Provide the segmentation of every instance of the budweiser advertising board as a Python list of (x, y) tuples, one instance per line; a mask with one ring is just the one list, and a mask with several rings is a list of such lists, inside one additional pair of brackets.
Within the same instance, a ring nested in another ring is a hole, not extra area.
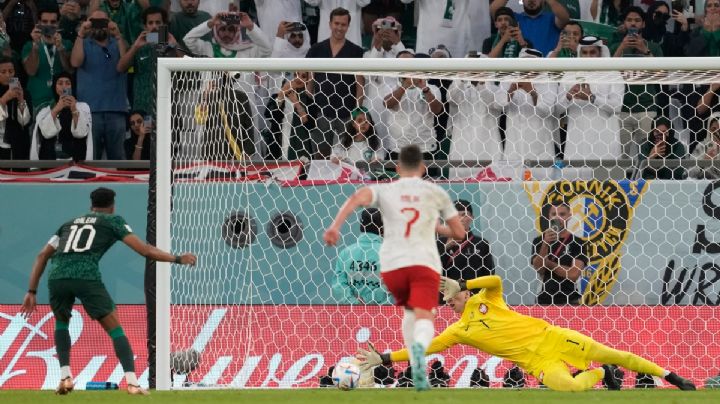
[[(356, 348), (372, 340), (380, 350), (401, 348), (400, 314), (397, 308), (386, 306), (174, 306), (172, 319), (173, 351), (194, 347), (201, 352), (201, 364), (188, 376), (187, 381), (208, 386), (232, 384), (237, 387), (316, 387), (320, 376), (326, 373), (328, 367), (355, 353)], [(717, 374), (716, 361), (720, 354), (720, 330), (712, 328), (707, 319), (716, 318), (716, 306), (617, 306), (613, 307), (514, 307), (517, 311), (546, 319), (556, 325), (576, 329), (614, 347), (631, 351), (687, 376), (700, 385), (709, 377)], [(0, 305), (0, 389), (53, 389), (59, 379), (59, 369), (53, 341), (54, 319), (48, 306), (40, 306), (28, 321), (19, 316), (20, 305)], [(77, 305), (70, 328), (72, 343), (72, 368), (81, 389), (90, 380), (121, 382), (123, 373), (109, 338), (99, 325), (89, 319)], [(440, 359), (451, 376), (451, 386), (468, 387), (473, 370), (478, 367), (485, 369), (494, 385), (498, 385), (511, 364), (468, 347), (456, 347), (433, 356), (429, 360)], [(136, 354), (136, 370), (143, 381), (147, 381), (147, 356), (144, 306), (119, 304), (118, 309), (123, 326)], [(447, 308), (441, 308), (435, 325), (440, 331), (457, 317)], [(396, 364), (397, 371), (407, 365)], [(634, 381), (629, 374), (626, 383)]]

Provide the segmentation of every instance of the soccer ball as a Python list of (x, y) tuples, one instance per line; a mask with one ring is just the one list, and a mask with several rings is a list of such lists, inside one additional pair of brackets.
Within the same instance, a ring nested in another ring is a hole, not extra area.
[(360, 370), (358, 366), (347, 362), (342, 362), (337, 364), (334, 368), (332, 376), (333, 383), (341, 390), (350, 390), (355, 388), (358, 386), (360, 377)]

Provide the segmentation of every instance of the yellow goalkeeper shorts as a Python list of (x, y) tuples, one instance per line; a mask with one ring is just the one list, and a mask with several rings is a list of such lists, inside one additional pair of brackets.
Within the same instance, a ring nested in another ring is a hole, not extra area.
[(591, 347), (598, 342), (576, 331), (559, 327), (551, 326), (546, 329), (544, 338), (537, 348), (534, 357), (530, 362), (527, 371), (542, 381), (542, 375), (550, 368), (556, 366), (558, 362), (563, 362), (574, 367), (579, 370), (586, 370), (589, 366), (591, 361), (587, 358)]

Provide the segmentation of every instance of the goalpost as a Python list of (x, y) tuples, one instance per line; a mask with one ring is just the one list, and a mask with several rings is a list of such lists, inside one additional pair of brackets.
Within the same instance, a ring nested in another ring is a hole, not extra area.
[[(282, 87), (284, 72), (328, 72), (364, 75), (367, 111), (352, 112), (372, 116), (383, 146), (391, 147), (431, 126), (433, 174), (454, 199), (469, 200), (475, 214), (470, 230), (488, 241), (496, 273), (503, 277), (507, 302), (519, 311), (583, 332), (604, 343), (643, 355), (700, 383), (719, 371), (711, 368), (720, 354), (719, 306), (720, 302), (720, 229), (713, 199), (718, 183), (708, 180), (643, 180), (665, 168), (695, 175), (717, 163), (694, 158), (647, 160), (640, 158), (648, 135), (640, 129), (620, 135), (624, 124), (653, 117), (623, 113), (622, 100), (628, 84), (654, 99), (653, 109), (668, 116), (679, 143), (694, 148), (707, 130), (705, 114), (687, 114), (689, 100), (701, 98), (703, 89), (720, 80), (716, 58), (440, 59), (171, 59), (158, 59), (157, 91), (157, 247), (175, 252), (192, 251), (199, 256), (195, 269), (157, 263), (156, 388), (219, 387), (316, 387), (329, 366), (353, 356), (358, 346), (373, 341), (380, 350), (401, 348), (400, 313), (378, 294), (378, 302), (367, 302), (352, 294), (374, 282), (372, 264), (363, 263), (342, 282), (334, 273), (339, 251), (358, 240), (358, 218), (350, 218), (338, 249), (323, 246), (321, 236), (342, 202), (363, 182), (392, 178), (392, 163), (307, 161), (292, 137), (307, 136), (313, 152), (327, 153), (313, 141), (324, 138), (315, 126), (301, 134), (291, 129), (296, 109), (273, 99), (273, 90)], [(549, 204), (560, 201), (572, 208), (566, 228), (585, 245), (586, 266), (574, 284), (580, 305), (536, 306), (543, 276), (530, 265), (533, 240), (552, 225), (546, 216)], [(401, 84), (405, 76), (420, 88), (424, 79), (436, 84), (448, 115), (446, 123), (433, 115), (429, 126), (402, 112), (409, 104), (415, 114), (426, 113), (419, 98), (395, 111), (385, 108), (382, 98)], [(469, 348), (453, 348), (428, 360), (440, 359), (451, 377), (451, 386), (472, 386), (474, 369), (482, 367), (496, 386), (510, 365)], [(172, 353), (195, 351), (200, 359), (183, 356), (189, 375), (171, 368)], [(439, 308), (436, 329), (441, 330), (458, 318), (447, 308)], [(302, 106), (310, 114), (312, 104)]]

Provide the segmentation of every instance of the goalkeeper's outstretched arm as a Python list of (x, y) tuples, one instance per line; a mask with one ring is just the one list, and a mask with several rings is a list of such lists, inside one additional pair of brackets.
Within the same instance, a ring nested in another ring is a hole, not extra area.
[(466, 281), (461, 281), (459, 282), (446, 277), (441, 277), (441, 283), (440, 290), (443, 295), (443, 298), (446, 302), (453, 298), (459, 293), (466, 290), (485, 289), (487, 290), (489, 294), (502, 296), (503, 291), (502, 286), (502, 279), (496, 275), (489, 275), (480, 277)]
[[(360, 362), (360, 367), (362, 371), (367, 371), (381, 364), (389, 365), (395, 362), (409, 361), (409, 355), (407, 349), (403, 349), (387, 353), (381, 353), (376, 350), (372, 343), (368, 343), (368, 351), (360, 348), (356, 357)], [(441, 352), (459, 343), (450, 327), (432, 339), (426, 353), (429, 354)]]

